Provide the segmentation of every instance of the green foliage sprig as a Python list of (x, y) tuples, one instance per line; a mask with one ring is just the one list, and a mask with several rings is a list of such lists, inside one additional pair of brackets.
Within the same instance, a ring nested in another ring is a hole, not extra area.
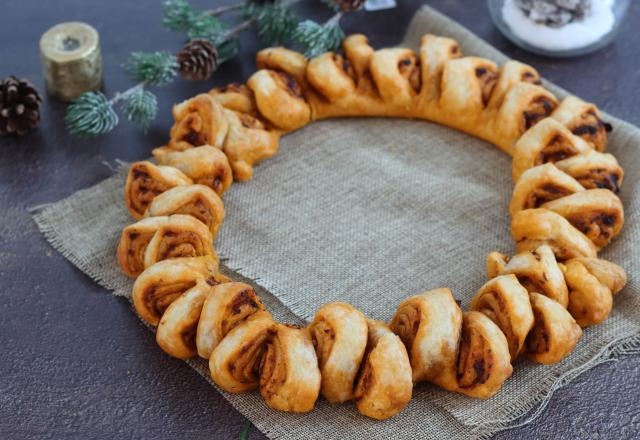
[[(337, 0), (321, 0), (337, 13), (324, 23), (306, 20), (300, 22), (292, 6), (300, 0), (275, 0), (271, 1), (247, 0), (242, 3), (228, 5), (209, 10), (197, 10), (186, 0), (164, 0), (162, 24), (170, 30), (184, 34), (187, 40), (206, 39), (215, 47), (217, 54), (216, 61), (219, 65), (235, 57), (240, 50), (239, 34), (254, 27), (264, 45), (292, 45), (310, 58), (338, 48), (345, 35), (339, 23), (345, 12), (344, 4)], [(101, 92), (89, 92), (82, 95), (68, 106), (65, 122), (70, 133), (77, 136), (92, 137), (107, 133), (117, 126), (119, 119), (116, 108), (120, 110), (125, 118), (143, 130), (147, 129), (157, 115), (158, 107), (156, 96), (146, 88), (150, 86), (161, 86), (171, 83), (179, 75), (180, 67), (175, 55), (165, 51), (155, 52), (132, 52), (124, 67), (137, 84), (122, 92), (118, 92), (110, 99)], [(242, 20), (234, 25), (220, 18), (224, 14), (238, 12)], [(363, 2), (354, 2), (359, 6)]]

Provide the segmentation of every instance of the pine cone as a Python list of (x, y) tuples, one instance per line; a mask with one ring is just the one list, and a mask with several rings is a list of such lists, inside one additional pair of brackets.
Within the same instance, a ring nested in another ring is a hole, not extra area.
[(333, 0), (336, 5), (343, 11), (345, 12), (358, 10), (362, 8), (366, 0)]
[(177, 55), (177, 60), (179, 64), (181, 74), (184, 78), (192, 80), (208, 80), (217, 68), (217, 50), (209, 41), (202, 39), (196, 39), (189, 42)]
[(19, 79), (12, 75), (0, 81), (0, 135), (11, 134), (23, 135), (30, 129), (34, 128), (38, 125), (40, 117), (39, 107), (40, 109), (41, 99), (35, 87), (28, 81), (23, 79)]

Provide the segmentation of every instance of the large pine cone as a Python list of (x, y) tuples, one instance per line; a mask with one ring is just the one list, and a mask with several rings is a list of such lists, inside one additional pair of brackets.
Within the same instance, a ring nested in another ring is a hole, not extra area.
[(0, 135), (10, 134), (14, 133), (18, 135), (22, 135), (30, 129), (35, 128), (38, 124), (40, 117), (39, 107), (40, 109), (41, 99), (35, 87), (28, 81), (14, 76), (10, 76), (0, 81)]
[(358, 10), (362, 8), (366, 0), (334, 0), (334, 2), (341, 10), (345, 12)]
[(209, 41), (202, 39), (197, 39), (189, 42), (177, 55), (177, 60), (180, 66), (180, 71), (182, 76), (187, 79), (194, 80), (208, 80), (217, 68), (217, 50)]

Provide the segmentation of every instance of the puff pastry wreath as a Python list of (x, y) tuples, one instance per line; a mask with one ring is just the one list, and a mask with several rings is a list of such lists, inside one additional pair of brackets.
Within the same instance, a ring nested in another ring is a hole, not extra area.
[[(463, 57), (458, 43), (450, 39), (431, 35), (422, 36), (418, 53), (402, 48), (374, 50), (363, 35), (351, 35), (343, 41), (344, 54), (328, 53), (310, 60), (285, 48), (270, 48), (257, 53), (258, 70), (245, 85), (232, 84), (195, 97), (173, 107), (175, 121), (168, 144), (153, 151), (157, 165), (145, 160), (131, 165), (124, 193), (127, 207), (136, 222), (123, 230), (116, 256), (125, 274), (135, 278), (132, 297), (138, 316), (156, 328), (156, 341), (169, 355), (182, 359), (198, 356), (208, 360), (212, 379), (224, 390), (235, 393), (258, 389), (268, 406), (284, 411), (309, 412), (320, 395), (335, 404), (353, 401), (362, 415), (381, 420), (397, 414), (409, 403), (414, 383), (428, 381), (444, 389), (480, 398), (492, 397), (512, 373), (514, 360), (523, 357), (540, 364), (558, 363), (573, 351), (585, 327), (601, 323), (611, 311), (614, 297), (626, 284), (626, 273), (617, 265), (596, 256), (619, 233), (624, 223), (624, 210), (618, 195), (624, 173), (614, 156), (605, 152), (610, 125), (602, 121), (597, 107), (572, 96), (560, 102), (542, 86), (536, 70), (513, 60), (500, 67), (487, 59)], [(232, 281), (218, 272), (218, 259), (212, 243), (226, 214), (221, 197), (233, 181), (251, 179), (254, 165), (276, 153), (280, 136), (321, 118), (362, 115), (413, 118), (434, 121), (487, 140), (512, 155), (515, 187), (509, 209), (517, 253), (511, 257), (495, 251), (487, 256), (487, 282), (479, 288), (465, 313), (448, 288), (438, 288), (403, 300), (389, 324), (369, 319), (349, 304), (332, 302), (321, 307), (312, 322), (304, 328), (276, 322), (250, 285)]]

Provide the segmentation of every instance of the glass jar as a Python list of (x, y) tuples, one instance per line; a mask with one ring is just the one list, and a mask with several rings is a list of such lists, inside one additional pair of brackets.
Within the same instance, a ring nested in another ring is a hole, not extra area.
[(613, 40), (627, 11), (630, 0), (593, 0), (591, 13), (586, 17), (584, 21), (572, 22), (560, 27), (550, 27), (546, 25), (535, 23), (515, 4), (515, 0), (488, 0), (488, 6), (493, 22), (506, 38), (518, 46), (530, 52), (551, 57), (571, 57), (586, 54), (602, 48)]

